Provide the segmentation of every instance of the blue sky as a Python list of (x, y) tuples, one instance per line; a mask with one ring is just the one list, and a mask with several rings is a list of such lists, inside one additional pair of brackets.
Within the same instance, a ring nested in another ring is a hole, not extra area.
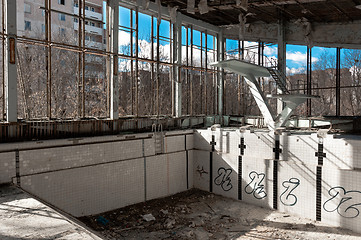
[[(287, 53), (287, 70), (291, 73), (296, 73), (305, 71), (305, 69), (307, 58), (307, 46), (292, 45), (288, 44), (286, 49)], [(144, 40), (149, 42), (151, 33), (151, 16), (139, 13), (139, 39)], [(335, 55), (335, 48), (328, 48), (312, 47), (312, 60), (314, 63), (319, 60), (322, 53), (326, 52), (331, 55)], [(119, 18), (119, 23), (121, 26), (130, 27), (130, 10), (122, 7), (120, 7)], [(160, 35), (164, 37), (169, 37), (169, 29), (170, 23), (162, 19), (160, 27)], [(277, 45), (270, 45), (265, 47), (265, 55), (268, 57), (272, 57), (277, 58)], [(237, 41), (231, 40), (227, 40), (226, 48), (227, 50), (238, 49)], [(200, 45), (201, 33), (198, 31), (193, 31), (193, 41), (195, 45)], [(124, 31), (120, 35), (120, 44), (126, 44), (131, 36)], [(186, 29), (182, 28), (182, 43), (186, 44)], [(207, 44), (210, 49), (213, 44), (213, 38), (208, 36), (208, 41)], [(154, 34), (156, 34), (156, 17), (154, 19)], [(255, 45), (258, 43), (247, 42), (246, 45), (249, 46)], [(166, 41), (161, 41), (160, 44), (165, 45), (170, 44)], [(205, 44), (205, 35), (203, 32), (203, 45)], [(188, 30), (189, 35), (190, 37), (190, 28)], [(133, 15), (133, 19), (135, 19), (135, 15)], [(253, 51), (257, 51), (256, 47)]]

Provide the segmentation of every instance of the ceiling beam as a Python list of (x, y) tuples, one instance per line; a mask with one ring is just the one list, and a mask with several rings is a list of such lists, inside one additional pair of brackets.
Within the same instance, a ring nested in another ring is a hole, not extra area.
[(276, 15), (275, 17), (275, 15), (264, 10), (263, 9), (256, 6), (252, 4), (250, 4), (249, 7), (257, 11), (267, 15), (271, 17), (272, 18), (277, 21), (278, 19)]
[(353, 21), (353, 19), (342, 9), (333, 2), (333, 0), (329, 0), (329, 1), (333, 7), (337, 9), (341, 14), (345, 16), (351, 21)]
[(298, 0), (295, 0), (296, 3), (304, 10), (308, 12), (316, 19), (320, 22), (322, 22), (322, 20), (319, 16), (315, 14), (309, 9), (305, 7), (305, 5)]
[[(361, 47), (361, 30), (361, 20), (357, 21), (340, 23), (334, 23), (316, 22), (313, 24), (312, 37), (313, 46), (326, 47), (334, 47), (355, 48), (360, 49)], [(258, 22), (250, 25), (250, 31), (246, 31), (243, 38), (247, 41), (262, 41), (266, 42), (277, 43), (278, 39), (278, 23), (273, 23), (269, 24)], [(285, 25), (287, 34), (285, 40), (288, 44), (307, 45), (305, 37), (305, 32), (301, 24), (289, 22)], [(238, 30), (239, 26), (235, 24), (235, 26), (224, 28), (224, 36), (233, 39), (238, 39)]]

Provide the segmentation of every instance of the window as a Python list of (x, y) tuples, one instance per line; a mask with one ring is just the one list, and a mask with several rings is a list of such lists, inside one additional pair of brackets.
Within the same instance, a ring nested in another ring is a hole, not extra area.
[(85, 21), (85, 25), (89, 25), (89, 22), (87, 21)]
[(65, 5), (65, 0), (58, 0), (58, 4), (61, 5)]
[(94, 22), (90, 22), (90, 26), (95, 26), (95, 23)]
[(77, 23), (78, 23), (78, 18), (74, 18), (74, 22)]
[(59, 20), (61, 21), (65, 21), (65, 14), (59, 13), (58, 16)]
[(85, 40), (88, 41), (90, 40), (90, 36), (85, 36)]
[(24, 29), (30, 31), (31, 31), (31, 22), (29, 21), (25, 21), (25, 25)]
[(94, 12), (95, 12), (95, 8), (93, 7), (91, 7), (91, 11)]
[(76, 1), (74, 4), (74, 7), (79, 7), (79, 5)]
[(43, 24), (41, 25), (42, 29), (42, 33), (45, 33), (45, 25)]
[(42, 10), (42, 15), (44, 18), (45, 14), (45, 10)]
[(66, 28), (61, 28), (60, 27), (59, 32), (61, 35), (65, 35), (66, 30), (64, 29)]
[(27, 3), (24, 3), (24, 12), (27, 13), (31, 13), (31, 5)]
[(85, 6), (85, 10), (89, 10), (89, 7), (87, 6)]

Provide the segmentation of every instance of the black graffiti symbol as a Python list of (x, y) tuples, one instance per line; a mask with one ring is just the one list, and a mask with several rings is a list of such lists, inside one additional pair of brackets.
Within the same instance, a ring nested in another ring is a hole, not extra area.
[(214, 183), (219, 186), (221, 186), (224, 191), (228, 191), (232, 189), (232, 187), (233, 187), (231, 182), (230, 175), (232, 173), (232, 169), (226, 169), (223, 167), (222, 167), (218, 169), (218, 176), (214, 179)]
[(283, 181), (282, 185), (285, 189), (281, 195), (280, 194), (280, 199), (281, 203), (287, 206), (294, 206), (297, 202), (297, 197), (293, 192), (300, 184), (300, 180), (297, 178), (291, 178), (287, 181)]
[(324, 210), (328, 212), (332, 212), (337, 211), (338, 214), (343, 217), (348, 218), (355, 218), (359, 216), (360, 212), (359, 208), (357, 207), (361, 205), (361, 192), (356, 190), (346, 191), (345, 188), (344, 188), (340, 186), (339, 186), (331, 188), (328, 192), (328, 194), (332, 197), (326, 201), (323, 205)]
[(204, 174), (208, 174), (208, 172), (204, 170), (204, 169), (203, 165), (201, 169), (199, 165), (197, 166), (197, 170), (196, 170), (199, 174), (201, 178), (203, 175)]
[(265, 177), (265, 174), (263, 173), (258, 173), (255, 171), (253, 171), (249, 173), (249, 177), (251, 180), (251, 181), (245, 188), (245, 192), (248, 194), (253, 194), (253, 196), (257, 199), (262, 199), (266, 197), (267, 195), (267, 194), (264, 190), (264, 186), (263, 182)]

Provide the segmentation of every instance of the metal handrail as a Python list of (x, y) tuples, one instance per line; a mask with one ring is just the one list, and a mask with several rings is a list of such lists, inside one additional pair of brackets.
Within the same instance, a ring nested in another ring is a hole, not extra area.
[[(244, 50), (244, 53), (241, 59), (239, 55), (239, 58), (243, 61), (245, 61), (254, 64), (258, 65), (258, 53), (253, 51), (248, 50)], [(273, 58), (268, 58), (267, 56), (263, 56), (264, 58), (263, 65), (261, 65), (265, 67), (276, 68), (277, 66), (277, 60)], [(227, 52), (233, 52), (235, 51), (231, 50)]]
[[(242, 61), (245, 61), (254, 64), (258, 65), (258, 58), (255, 56), (258, 56), (258, 53), (253, 51), (248, 50), (244, 50), (243, 58)], [(277, 69), (278, 65), (277, 63), (277, 59), (266, 57), (268, 56), (263, 56), (264, 59), (262, 67), (271, 68)], [(278, 71), (282, 78), (286, 80), (285, 81), (286, 87), (289, 86), (291, 87), (290, 80), (289, 80), (284, 72)]]

